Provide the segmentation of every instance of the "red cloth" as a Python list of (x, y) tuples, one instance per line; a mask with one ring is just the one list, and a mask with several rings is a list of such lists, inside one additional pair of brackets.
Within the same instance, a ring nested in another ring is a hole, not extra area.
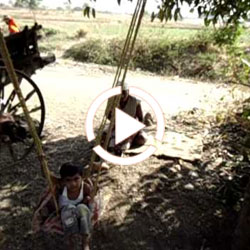
[(20, 32), (18, 25), (16, 23), (13, 18), (10, 18), (8, 23), (8, 27), (10, 34), (11, 34), (15, 33)]

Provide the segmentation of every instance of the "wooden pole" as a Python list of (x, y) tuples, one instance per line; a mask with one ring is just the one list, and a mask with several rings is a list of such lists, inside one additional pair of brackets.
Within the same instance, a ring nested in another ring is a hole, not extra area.
[[(120, 62), (117, 69), (112, 88), (118, 86), (119, 79), (121, 75), (123, 69), (122, 84), (123, 88), (124, 84), (127, 71), (131, 57), (134, 46), (141, 23), (143, 16), (147, 0), (138, 0), (131, 22), (121, 56)], [(106, 149), (108, 144), (115, 121), (115, 107), (117, 107), (120, 102), (121, 96), (116, 96), (110, 104), (108, 102), (102, 122), (100, 127), (98, 133), (96, 140), (96, 145), (99, 145), (100, 143), (103, 132), (107, 120), (107, 116), (111, 111), (111, 119), (110, 124), (106, 138), (104, 144), (104, 149)], [(101, 167), (98, 170), (97, 176), (94, 183), (94, 189), (93, 187), (92, 197), (94, 197), (97, 191)], [(92, 169), (95, 158), (95, 152), (93, 152), (91, 157), (90, 168), (88, 173), (88, 177)]]

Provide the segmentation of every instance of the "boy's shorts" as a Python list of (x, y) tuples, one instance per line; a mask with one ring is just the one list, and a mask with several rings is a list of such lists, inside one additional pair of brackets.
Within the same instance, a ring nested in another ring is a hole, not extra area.
[(68, 205), (62, 208), (61, 214), (61, 218), (63, 227), (65, 234), (76, 234), (78, 233), (88, 235), (90, 234), (92, 229), (91, 218), (91, 212), (89, 208), (84, 204), (80, 204), (76, 205)]

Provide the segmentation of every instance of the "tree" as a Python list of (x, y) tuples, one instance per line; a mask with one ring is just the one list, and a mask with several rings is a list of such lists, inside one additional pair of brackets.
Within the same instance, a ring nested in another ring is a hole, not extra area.
[(67, 1), (64, 3), (65, 9), (70, 11), (71, 9), (71, 2), (69, 1)]
[[(189, 5), (191, 12), (197, 9), (199, 16), (200, 17), (204, 18), (205, 25), (209, 25), (211, 23), (216, 24), (221, 18), (227, 24), (236, 24), (242, 19), (247, 20), (250, 10), (250, 0), (222, 0), (224, 1), (218, 0), (159, 0), (158, 9), (157, 13), (152, 12), (152, 20), (158, 17), (161, 21), (165, 20), (167, 21), (172, 19), (177, 20), (181, 15), (181, 7), (184, 3)], [(88, 7), (84, 9), (84, 15), (88, 17), (91, 10), (93, 14), (93, 8)], [(115, 0), (120, 4), (122, 0)], [(92, 1), (97, 1), (95, 0), (89, 0)], [(134, 0), (127, 0), (132, 1)]]
[(181, 14), (181, 10), (180, 6), (184, 3), (188, 4), (191, 12), (195, 9), (197, 9), (199, 17), (203, 17), (206, 25), (208, 25), (212, 22), (214, 24), (218, 22), (220, 18), (227, 24), (231, 23), (236, 24), (242, 19), (246, 20), (248, 14), (250, 10), (250, 1), (240, 0), (226, 0), (222, 1), (218, 0), (162, 0), (161, 4), (159, 7), (159, 12), (156, 14), (152, 14), (163, 20), (169, 20), (173, 18), (176, 19)]
[(39, 7), (39, 6), (42, 1), (43, 0), (16, 0), (14, 6), (17, 7), (26, 7), (31, 9), (35, 9)]

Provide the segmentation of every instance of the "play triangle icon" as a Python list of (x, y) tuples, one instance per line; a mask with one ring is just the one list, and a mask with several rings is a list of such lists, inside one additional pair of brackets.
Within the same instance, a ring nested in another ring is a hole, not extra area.
[(124, 112), (117, 108), (115, 110), (115, 144), (117, 144), (121, 142), (137, 132), (144, 128), (145, 126), (144, 124), (133, 118)]

